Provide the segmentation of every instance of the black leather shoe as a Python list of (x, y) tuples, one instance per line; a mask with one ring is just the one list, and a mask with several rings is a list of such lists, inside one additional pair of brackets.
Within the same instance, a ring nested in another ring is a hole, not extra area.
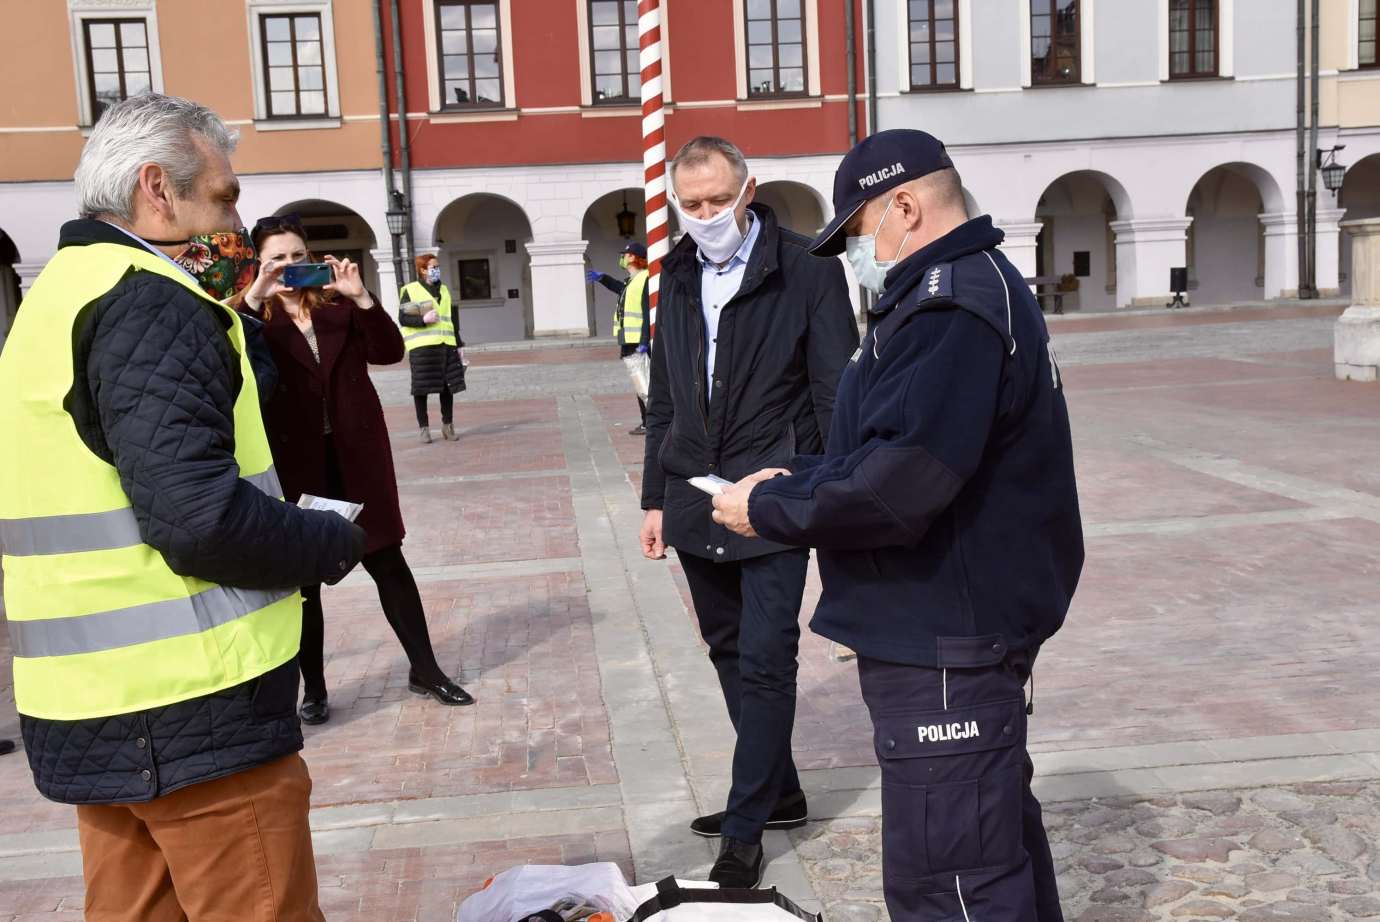
[(750, 844), (729, 837), (725, 837), (718, 857), (709, 875), (709, 880), (718, 884), (722, 888), (753, 889), (760, 885), (763, 874), (764, 855), (760, 844)]
[(15, 750), (16, 746), (13, 740), (5, 739), (0, 739), (0, 755), (3, 755), (11, 753)]
[(329, 720), (329, 707), (325, 698), (319, 699), (304, 699), (299, 712), (302, 722), (311, 725), (318, 725), (323, 724)]
[[(782, 796), (765, 825), (767, 829), (787, 830), (802, 827), (808, 820), (808, 810), (805, 796), (802, 790)], [(722, 836), (722, 826), (726, 813), (720, 812), (696, 818), (689, 827), (694, 834), (709, 838), (716, 838)]]
[(475, 699), (460, 686), (447, 678), (438, 683), (427, 682), (410, 673), (409, 678), (409, 691), (415, 694), (434, 697), (440, 703), (451, 706), (465, 706), (474, 704)]

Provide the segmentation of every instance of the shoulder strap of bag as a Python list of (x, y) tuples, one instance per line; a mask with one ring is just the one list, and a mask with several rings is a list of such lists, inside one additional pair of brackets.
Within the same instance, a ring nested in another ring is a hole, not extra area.
[(775, 888), (768, 890), (726, 889), (682, 889), (672, 876), (657, 882), (657, 895), (640, 906), (630, 922), (645, 922), (658, 914), (685, 904), (765, 904), (774, 905), (804, 922), (823, 922), (822, 916), (803, 910), (789, 899), (778, 893)]

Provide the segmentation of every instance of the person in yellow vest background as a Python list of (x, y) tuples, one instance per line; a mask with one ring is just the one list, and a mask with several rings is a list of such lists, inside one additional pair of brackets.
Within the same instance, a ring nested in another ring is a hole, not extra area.
[[(589, 270), (586, 277), (589, 282), (600, 284), (618, 297), (614, 315), (613, 334), (620, 347), (620, 358), (649, 351), (651, 342), (647, 252), (642, 244), (631, 241), (624, 246), (620, 258), (620, 267), (628, 272), (628, 278), (621, 280), (596, 270)], [(639, 394), (638, 402), (642, 420), (640, 425), (629, 431), (629, 435), (640, 436), (645, 434), (646, 406), (644, 399)]]
[(400, 290), (399, 324), (405, 328), (404, 341), (411, 371), (411, 386), (422, 443), (432, 443), (427, 405), (429, 394), (438, 394), (442, 420), (442, 435), (445, 440), (459, 440), (453, 425), (453, 395), (465, 390), (465, 365), (462, 353), (464, 343), (460, 336), (450, 290), (441, 280), (440, 264), (434, 255), (420, 255), (414, 258), (418, 279)]
[(296, 707), (302, 585), (339, 581), (359, 562), (365, 532), (335, 513), (310, 511), (285, 503), (274, 472), (244, 320), (202, 290), (197, 277), (174, 257), (199, 270), (210, 238), (244, 241), (217, 251), (236, 254), (233, 277), (252, 256), (236, 207), (240, 187), (229, 161), (237, 136), (210, 109), (183, 99), (148, 93), (110, 106), (90, 133), (75, 173), (80, 218), (62, 226), (58, 250), (32, 286), (0, 360), (0, 558), (23, 743), (38, 790), (51, 800), (76, 805), (88, 922), (170, 922), (187, 919), (322, 920), (308, 817), (311, 786)]

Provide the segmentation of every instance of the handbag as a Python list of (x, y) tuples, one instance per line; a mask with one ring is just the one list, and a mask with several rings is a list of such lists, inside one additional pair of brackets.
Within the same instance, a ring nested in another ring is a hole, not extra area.
[(657, 894), (638, 907), (630, 922), (824, 922), (822, 915), (806, 911), (772, 888), (768, 890), (726, 889), (698, 889), (682, 888), (672, 876), (657, 883)]

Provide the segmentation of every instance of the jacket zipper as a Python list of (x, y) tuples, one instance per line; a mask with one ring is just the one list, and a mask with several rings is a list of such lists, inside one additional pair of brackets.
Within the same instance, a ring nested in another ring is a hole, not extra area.
[(694, 319), (698, 335), (694, 370), (696, 377), (696, 401), (697, 411), (701, 418), (706, 437), (710, 435), (708, 414), (706, 409), (707, 397), (704, 393), (705, 381), (707, 374), (707, 366), (701, 366), (706, 347), (704, 323), (702, 313), (702, 306), (698, 299), (692, 299), (692, 303), (697, 308)]

